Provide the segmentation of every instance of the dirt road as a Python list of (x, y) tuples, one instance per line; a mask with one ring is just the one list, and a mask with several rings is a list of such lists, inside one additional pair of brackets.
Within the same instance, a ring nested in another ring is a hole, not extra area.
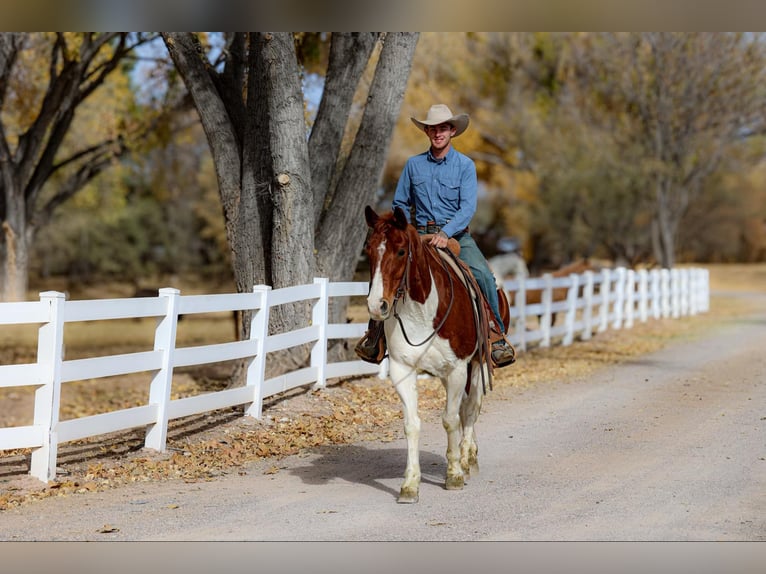
[(532, 388), (496, 391), (486, 400), (478, 426), (481, 473), (471, 478), (463, 491), (444, 491), (446, 437), (438, 421), (424, 421), (421, 444), (422, 486), (418, 505), (398, 505), (395, 501), (405, 463), (405, 441), (337, 446), (279, 461), (277, 471), (269, 461), (246, 467), (246, 474), (222, 477), (216, 481), (186, 484), (182, 482), (145, 483), (86, 495), (48, 499), (0, 513), (0, 540), (196, 540), (257, 541), (626, 540), (766, 540), (766, 304), (761, 312), (746, 319), (735, 319), (712, 332), (626, 364), (605, 368), (587, 379), (553, 382)]

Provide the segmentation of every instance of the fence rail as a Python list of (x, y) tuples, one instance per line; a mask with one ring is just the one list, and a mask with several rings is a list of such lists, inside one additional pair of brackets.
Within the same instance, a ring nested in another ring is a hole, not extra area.
[[(182, 296), (177, 289), (161, 288), (157, 297), (74, 301), (67, 301), (63, 292), (41, 292), (39, 302), (0, 303), (0, 325), (39, 324), (36, 363), (0, 365), (0, 388), (36, 386), (32, 425), (0, 428), (0, 450), (32, 449), (30, 475), (47, 482), (55, 478), (58, 447), (62, 443), (145, 426), (145, 447), (165, 451), (169, 420), (244, 404), (246, 415), (260, 418), (263, 399), (304, 385), (325, 386), (328, 379), (371, 374), (386, 377), (387, 361), (378, 366), (357, 360), (328, 363), (328, 340), (360, 338), (365, 331), (367, 323), (328, 323), (330, 299), (367, 295), (367, 282), (332, 282), (319, 277), (311, 284), (273, 290), (270, 286), (256, 286), (251, 293)], [(675, 318), (709, 310), (709, 276), (705, 269), (641, 270), (617, 269), (558, 278), (548, 275), (538, 278), (505, 282), (503, 286), (515, 298), (510, 315), (515, 326), (508, 338), (522, 351), (534, 343), (549, 347), (555, 340), (566, 346), (577, 337), (586, 340), (595, 332), (632, 326), (636, 320)], [(66, 360), (63, 354), (65, 323), (135, 318), (155, 317), (153, 350), (100, 357)], [(146, 405), (67, 420), (59, 420), (61, 389), (65, 383), (138, 373), (152, 372)], [(179, 315), (242, 310), (254, 310), (249, 340), (176, 348), (176, 334)], [(172, 377), (177, 367), (246, 359), (245, 386), (171, 400)], [(313, 300), (310, 326), (283, 333), (269, 334), (269, 310), (279, 304)], [(266, 380), (266, 357), (270, 353), (304, 344), (312, 344), (310, 363), (305, 367)], [(526, 293), (542, 288), (540, 304), (526, 304)], [(566, 288), (566, 299), (555, 301), (554, 288)], [(553, 320), (560, 313), (565, 321)]]

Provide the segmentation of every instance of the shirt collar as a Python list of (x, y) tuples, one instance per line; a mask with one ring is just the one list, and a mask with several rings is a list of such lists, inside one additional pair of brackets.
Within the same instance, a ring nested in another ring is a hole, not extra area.
[(454, 150), (451, 148), (450, 149), (446, 155), (442, 158), (438, 159), (433, 156), (431, 152), (430, 147), (427, 151), (427, 158), (428, 160), (437, 164), (440, 164), (446, 161), (452, 154)]

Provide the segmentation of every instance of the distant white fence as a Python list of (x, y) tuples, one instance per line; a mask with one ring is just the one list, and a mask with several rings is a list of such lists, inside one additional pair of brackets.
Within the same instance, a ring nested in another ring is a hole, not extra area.
[[(525, 350), (529, 344), (537, 342), (542, 347), (550, 346), (553, 339), (558, 336), (562, 345), (570, 345), (576, 336), (585, 341), (595, 332), (602, 332), (608, 329), (631, 328), (636, 321), (645, 322), (650, 318), (675, 318), (709, 311), (709, 272), (705, 269), (697, 268), (638, 270), (618, 268), (559, 277), (547, 273), (541, 277), (504, 281), (503, 286), (507, 292), (516, 295), (511, 310), (512, 324), (515, 328), (510, 340), (518, 349)], [(527, 304), (526, 292), (542, 289), (540, 303)], [(562, 300), (554, 300), (554, 289), (566, 288), (566, 297)], [(564, 316), (564, 321), (553, 321), (555, 314)]]
[[(32, 448), (30, 474), (44, 482), (55, 479), (58, 447), (60, 443), (146, 426), (145, 447), (165, 451), (169, 420), (244, 404), (246, 416), (261, 417), (262, 399), (304, 385), (325, 386), (327, 379), (373, 374), (387, 376), (387, 359), (379, 367), (359, 360), (327, 363), (328, 340), (360, 338), (368, 323), (327, 323), (330, 298), (367, 295), (367, 282), (332, 282), (320, 277), (311, 284), (273, 290), (267, 286), (256, 286), (251, 293), (182, 296), (175, 288), (160, 289), (158, 297), (68, 301), (62, 292), (41, 292), (39, 302), (0, 303), (0, 325), (39, 324), (37, 361), (29, 364), (0, 365), (0, 387), (36, 386), (32, 425), (0, 428), (0, 450)], [(699, 269), (648, 272), (620, 269), (559, 278), (550, 277), (506, 282), (505, 288), (517, 294), (511, 313), (517, 327), (509, 339), (522, 350), (535, 341), (546, 347), (558, 336), (565, 346), (576, 338), (588, 339), (594, 331), (631, 326), (635, 320), (644, 321), (648, 318), (676, 317), (708, 310), (709, 295), (707, 271)], [(153, 351), (70, 360), (64, 358), (64, 324), (73, 322), (156, 317)], [(148, 371), (153, 373), (146, 405), (67, 420), (59, 420), (61, 388), (66, 383)], [(176, 347), (176, 332), (179, 315), (241, 310), (254, 310), (249, 340), (190, 347)], [(174, 368), (236, 359), (248, 359), (245, 386), (170, 400)], [(313, 299), (311, 326), (284, 333), (268, 335), (269, 311), (274, 306)], [(313, 342), (309, 366), (273, 378), (265, 379), (266, 354)], [(524, 291), (544, 287), (542, 304), (525, 305)], [(566, 301), (553, 301), (552, 289), (565, 286), (568, 290)], [(540, 328), (528, 329), (527, 318), (540, 315)], [(555, 312), (566, 315), (562, 326), (552, 322)]]

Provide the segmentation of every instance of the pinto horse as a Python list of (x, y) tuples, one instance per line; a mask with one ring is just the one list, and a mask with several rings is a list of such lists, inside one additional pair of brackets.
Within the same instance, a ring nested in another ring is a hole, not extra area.
[[(481, 320), (486, 324), (486, 313), (481, 304), (474, 306), (474, 298), (460, 271), (446, 262), (447, 257), (427, 243), (407, 221), (404, 213), (400, 208), (380, 216), (368, 205), (364, 214), (371, 231), (366, 246), (371, 272), (370, 288), (367, 303), (370, 318), (383, 322), (389, 357), (389, 375), (402, 402), (407, 448), (407, 464), (398, 499), (400, 503), (417, 503), (421, 476), (418, 445), (421, 424), (418, 412), (417, 372), (423, 371), (440, 378), (446, 392), (446, 404), (441, 417), (447, 435), (447, 452), (446, 490), (458, 490), (464, 486), (465, 477), (478, 470), (477, 447), (474, 426), (478, 417), (486, 382), (491, 378), (491, 365)], [(510, 318), (504, 293), (501, 300), (506, 329)]]

